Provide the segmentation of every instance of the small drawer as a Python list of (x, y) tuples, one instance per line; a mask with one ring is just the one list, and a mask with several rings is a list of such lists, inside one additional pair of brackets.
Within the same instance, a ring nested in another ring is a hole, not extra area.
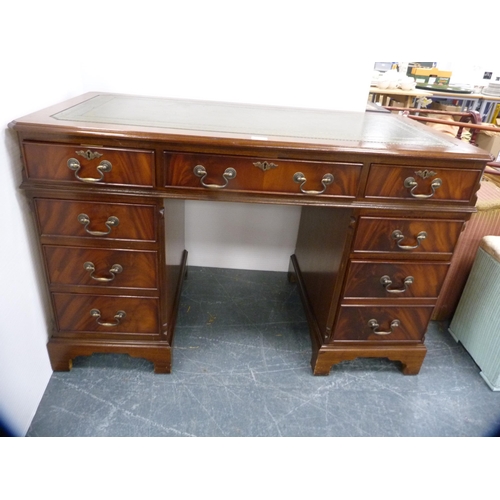
[(147, 298), (112, 296), (101, 296), (81, 294), (74, 294), (52, 293), (59, 331), (74, 332), (99, 332), (109, 334), (120, 333), (143, 334), (159, 333), (159, 323), (158, 298)]
[(441, 253), (451, 254), (455, 246), (464, 225), (464, 221), (454, 220), (415, 219), (360, 217), (354, 243), (354, 252), (393, 252), (398, 254)]
[(275, 192), (315, 196), (319, 195), (350, 198), (356, 197), (362, 165), (354, 163), (314, 162), (229, 156), (165, 153), (164, 159), (166, 168), (166, 186), (197, 188), (211, 190), (225, 189), (230, 190), (244, 190), (260, 192)]
[(385, 165), (375, 165), (371, 166), (364, 197), (382, 199), (391, 199), (446, 202), (453, 201), (470, 202), (478, 189), (481, 176), (481, 170), (471, 170), (431, 168)]
[(98, 148), (75, 145), (66, 145), (31, 142), (25, 142), (23, 145), (27, 177), (33, 180), (74, 182), (85, 185), (107, 184), (148, 187), (154, 187), (154, 151), (145, 150)]
[(83, 238), (102, 238), (114, 240), (129, 240), (156, 241), (156, 235), (155, 206), (149, 205), (135, 205), (80, 201), (71, 201), (36, 198), (35, 203), (40, 232), (44, 236), (67, 236)]
[(360, 261), (351, 261), (346, 281), (344, 297), (349, 298), (375, 298), (400, 299), (417, 297), (437, 299), (449, 267), (449, 263), (416, 262), (390, 262), (384, 263)]
[(393, 306), (377, 307), (369, 306), (353, 306), (343, 305), (340, 309), (340, 314), (332, 337), (332, 341), (373, 341), (377, 342), (386, 341), (390, 342), (397, 341), (418, 341), (423, 340), (434, 306), (407, 306), (403, 307)]
[(43, 249), (49, 277), (49, 284), (54, 285), (70, 285), (85, 286), (118, 287), (140, 289), (157, 289), (157, 253), (153, 251), (119, 250), (109, 249), (49, 246), (45, 245)]

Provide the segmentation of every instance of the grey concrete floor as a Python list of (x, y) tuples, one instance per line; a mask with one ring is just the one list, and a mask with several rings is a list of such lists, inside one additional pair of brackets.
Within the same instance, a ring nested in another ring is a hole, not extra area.
[(311, 349), (308, 330), (296, 286), (288, 282), (286, 273), (200, 268), (189, 267), (189, 276), (184, 286), (174, 344), (173, 371), (168, 375), (154, 375), (151, 362), (122, 355), (95, 355), (75, 359), (72, 371), (53, 374), (26, 436), (374, 436), (487, 436), (497, 433), (500, 422), (500, 393), (491, 391), (479, 375), (479, 369), (463, 347), (455, 342), (447, 331), (447, 323), (432, 322), (426, 336), (428, 352), (419, 376), (403, 376), (396, 363), (381, 359), (358, 359), (335, 366), (328, 377), (313, 377), (310, 366)]

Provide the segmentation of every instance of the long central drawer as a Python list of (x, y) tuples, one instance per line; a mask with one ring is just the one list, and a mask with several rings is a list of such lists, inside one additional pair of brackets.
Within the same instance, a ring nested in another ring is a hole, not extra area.
[(163, 157), (166, 168), (166, 185), (171, 186), (210, 189), (245, 190), (264, 192), (274, 192), (319, 195), (348, 198), (356, 197), (362, 167), (361, 163), (318, 162), (247, 157), (194, 154), (179, 154), (166, 152)]

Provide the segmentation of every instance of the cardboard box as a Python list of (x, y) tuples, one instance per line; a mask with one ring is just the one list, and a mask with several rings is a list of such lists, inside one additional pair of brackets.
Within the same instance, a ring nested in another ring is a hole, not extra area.
[[(461, 112), (462, 110), (461, 106), (459, 106), (437, 102), (433, 101), (429, 108), (430, 109), (431, 109), (454, 112)], [(460, 120), (460, 115), (456, 119)]]
[(498, 162), (500, 161), (500, 128), (499, 132), (481, 131), (478, 133), (476, 142), (477, 146), (491, 153), (495, 157), (495, 161)]
[(436, 68), (412, 68), (411, 76), (414, 77), (417, 83), (425, 83), (441, 85), (447, 85), (449, 84), (452, 73), (451, 71), (442, 71)]
[[(441, 110), (442, 111), (462, 113), (462, 110), (461, 106), (457, 106), (455, 105), (438, 102), (433, 101), (429, 107), (429, 109)], [(454, 120), (459, 121), (462, 119), (461, 115), (445, 115), (435, 114), (437, 115), (430, 115), (437, 119), (441, 119), (445, 120), (449, 116)]]
[(415, 68), (432, 68), (436, 65), (435, 64), (434, 62), (409, 62), (408, 65), (407, 72), (407, 76), (412, 76), (412, 70)]
[(417, 76), (427, 77), (432, 76), (438, 77), (449, 78), (451, 77), (452, 73), (451, 71), (446, 71), (440, 70), (437, 68), (412, 68), (412, 75)]

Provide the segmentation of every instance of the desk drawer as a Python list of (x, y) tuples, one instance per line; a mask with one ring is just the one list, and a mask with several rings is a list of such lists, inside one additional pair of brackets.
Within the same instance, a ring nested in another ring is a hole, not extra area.
[(394, 300), (414, 297), (425, 298), (437, 298), (449, 267), (449, 263), (416, 262), (389, 262), (379, 263), (375, 261), (351, 261), (346, 281), (344, 296), (348, 298), (385, 298)]
[(395, 306), (377, 307), (369, 306), (353, 306), (343, 305), (340, 310), (340, 314), (332, 337), (332, 341), (373, 341), (377, 342), (388, 341), (421, 341), (425, 334), (434, 306), (409, 306), (401, 307)]
[(354, 243), (354, 252), (392, 252), (400, 254), (446, 253), (451, 254), (462, 230), (464, 222), (460, 220), (412, 219), (365, 217), (360, 217)]
[(156, 241), (156, 235), (155, 206), (149, 205), (133, 205), (110, 203), (45, 199), (40, 198), (35, 200), (36, 211), (41, 234), (48, 236), (72, 236), (82, 238), (100, 238), (119, 240), (131, 240)]
[(103, 184), (112, 184), (147, 187), (154, 187), (154, 152), (147, 150), (117, 149), (88, 147), (77, 145), (67, 145), (29, 142), (25, 142), (23, 145), (27, 177), (33, 180), (60, 181), (74, 182), (88, 185)]
[(109, 249), (49, 246), (45, 245), (43, 249), (49, 276), (49, 283), (53, 285), (69, 285), (131, 288), (140, 289), (157, 289), (157, 253), (153, 251), (119, 250)]
[(261, 192), (277, 192), (315, 196), (319, 195), (350, 198), (356, 197), (362, 165), (354, 163), (312, 162), (293, 160), (283, 160), (229, 156), (165, 153), (166, 177), (166, 185), (171, 186), (207, 189), (245, 190)]
[(419, 201), (457, 201), (470, 202), (478, 189), (481, 176), (481, 170), (469, 170), (413, 167), (385, 165), (372, 165), (370, 171), (364, 195), (369, 198), (404, 199), (411, 199)]
[(147, 298), (77, 294), (53, 293), (53, 300), (56, 312), (59, 331), (77, 332), (128, 333), (142, 333), (147, 334), (158, 333), (159, 327), (158, 298)]

